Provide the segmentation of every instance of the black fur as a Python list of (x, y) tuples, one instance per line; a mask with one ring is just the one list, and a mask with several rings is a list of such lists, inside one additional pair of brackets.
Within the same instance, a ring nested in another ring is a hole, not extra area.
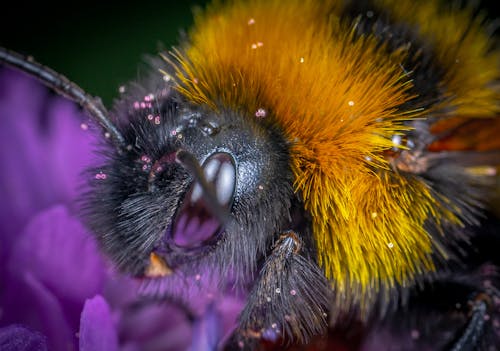
[[(144, 270), (151, 252), (155, 250), (164, 253), (167, 263), (173, 268), (192, 262), (196, 266), (206, 260), (222, 269), (236, 268), (238, 278), (245, 279), (251, 277), (256, 268), (257, 260), (263, 256), (282, 229), (287, 229), (291, 218), (290, 209), (293, 196), (292, 179), (286, 142), (278, 129), (273, 126), (254, 123), (237, 111), (224, 110), (217, 114), (192, 105), (182, 100), (175, 91), (169, 88), (148, 92), (145, 88), (132, 88), (132, 93), (124, 98), (128, 105), (122, 102), (118, 104), (120, 131), (124, 136), (128, 147), (124, 151), (107, 147), (103, 154), (106, 160), (103, 165), (92, 170), (91, 175), (104, 173), (106, 179), (92, 179), (85, 207), (89, 226), (97, 235), (104, 249), (118, 264), (122, 269), (140, 275)], [(204, 250), (191, 255), (177, 254), (164, 239), (193, 177), (173, 159), (162, 163), (163, 171), (151, 178), (152, 166), (167, 155), (175, 156), (175, 152), (181, 149), (191, 152), (201, 163), (215, 152), (227, 152), (234, 158), (237, 169), (237, 183), (231, 211), (232, 215), (220, 239)], [(144, 102), (144, 97), (153, 93), (152, 108), (135, 108), (134, 104)], [(162, 84), (162, 76), (156, 73), (158, 86)], [(124, 118), (124, 110), (129, 115)]]

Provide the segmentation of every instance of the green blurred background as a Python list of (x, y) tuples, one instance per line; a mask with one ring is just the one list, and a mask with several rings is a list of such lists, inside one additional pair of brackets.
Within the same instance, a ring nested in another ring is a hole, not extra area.
[[(2, 5), (0, 12), (0, 45), (22, 53), (32, 55), (37, 60), (63, 74), (81, 86), (90, 93), (102, 97), (107, 107), (117, 95), (117, 86), (137, 77), (137, 68), (143, 60), (143, 54), (156, 54), (161, 47), (167, 48), (178, 43), (180, 30), (189, 28), (192, 23), (192, 10), (195, 5), (204, 7), (208, 1), (201, 0), (152, 2), (144, 1), (100, 2), (91, 0), (82, 2), (69, 2), (64, 5), (57, 5), (46, 1), (35, 4), (20, 1)], [(496, 7), (497, 0), (480, 0), (481, 7), (494, 18), (499, 13)]]
[(196, 6), (205, 6), (207, 1), (198, 0), (182, 1), (166, 1), (159, 2), (142, 1), (130, 2), (101, 2), (95, 1), (69, 2), (64, 5), (58, 5), (45, 2), (35, 4), (19, 1), (8, 6), (4, 4), (0, 10), (0, 45), (23, 54), (32, 56), (38, 61), (65, 75), (93, 95), (100, 96), (108, 107), (118, 94), (118, 86), (136, 77), (139, 65), (143, 60), (144, 54), (156, 54), (160, 48), (168, 48), (178, 43), (180, 31), (188, 29), (192, 23), (192, 9)]

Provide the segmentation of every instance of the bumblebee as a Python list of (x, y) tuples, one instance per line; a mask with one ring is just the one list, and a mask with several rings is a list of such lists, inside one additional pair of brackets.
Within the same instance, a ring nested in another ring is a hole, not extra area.
[(500, 343), (500, 317), (498, 287), (499, 202), (500, 128), (500, 55), (483, 19), (472, 6), (452, 6), (436, 1), (380, 0), (352, 1), (237, 1), (212, 4), (196, 15), (194, 26), (179, 46), (150, 60), (151, 72), (138, 84), (129, 85), (110, 113), (96, 100), (61, 75), (6, 50), (0, 51), (0, 61), (31, 73), (87, 110), (104, 131), (105, 162), (89, 172), (90, 191), (85, 196), (85, 216), (103, 249), (120, 269), (145, 280), (144, 294), (161, 298), (180, 298), (179, 279), (205, 272), (222, 288), (238, 288), (249, 294), (238, 325), (226, 349), (258, 349), (289, 342), (298, 350), (340, 340), (354, 349), (391, 349), (391, 344), (405, 350), (494, 350)]

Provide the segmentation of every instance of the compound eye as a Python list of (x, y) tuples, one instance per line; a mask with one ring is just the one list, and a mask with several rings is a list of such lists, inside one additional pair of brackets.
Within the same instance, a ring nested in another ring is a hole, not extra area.
[[(216, 239), (223, 229), (222, 223), (211, 211), (205, 199), (201, 186), (195, 181), (187, 192), (174, 220), (171, 233), (171, 239), (175, 246), (188, 249), (200, 247), (205, 243)], [(229, 210), (232, 204), (235, 192), (236, 178), (236, 168), (232, 156), (227, 153), (222, 152), (213, 154), (207, 159), (203, 165), (203, 169), (206, 180), (213, 188), (219, 204)]]

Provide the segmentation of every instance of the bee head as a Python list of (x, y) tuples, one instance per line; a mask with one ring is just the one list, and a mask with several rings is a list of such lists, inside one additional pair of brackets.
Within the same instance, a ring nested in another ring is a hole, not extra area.
[(125, 140), (124, 148), (106, 148), (103, 165), (93, 169), (91, 175), (91, 188), (86, 197), (86, 210), (89, 226), (96, 234), (105, 252), (109, 254), (121, 269), (139, 276), (155, 276), (168, 274), (173, 270), (210, 263), (226, 266), (234, 264), (246, 272), (252, 271), (258, 254), (265, 252), (267, 246), (284, 225), (283, 218), (288, 218), (293, 195), (292, 178), (285, 139), (275, 127), (251, 122), (242, 112), (226, 110), (216, 111), (189, 103), (170, 90), (167, 94), (143, 94), (142, 98), (127, 99), (116, 112), (128, 116), (118, 115), (116, 119), (127, 121), (118, 127)]

